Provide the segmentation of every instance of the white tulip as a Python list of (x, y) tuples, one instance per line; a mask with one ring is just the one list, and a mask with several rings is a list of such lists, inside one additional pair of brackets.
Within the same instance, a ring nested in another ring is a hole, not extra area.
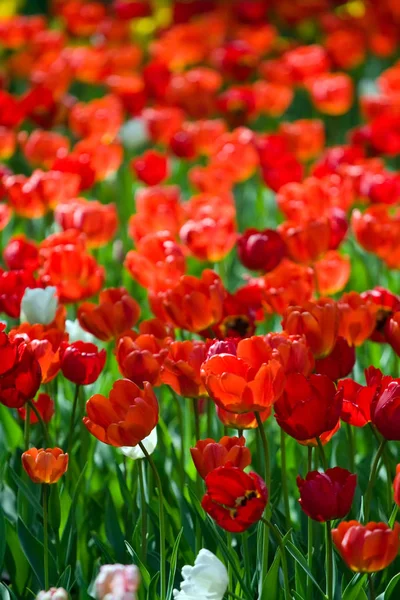
[(87, 332), (80, 326), (79, 322), (76, 318), (75, 320), (66, 320), (66, 331), (69, 335), (69, 339), (70, 343), (78, 341), (88, 342), (92, 343), (96, 342), (96, 338), (91, 334)]
[(50, 286), (43, 289), (41, 288), (26, 288), (25, 292), (22, 298), (20, 318), (22, 322), (27, 322), (31, 324), (40, 324), (47, 325), (51, 323), (55, 318), (58, 305), (57, 291), (56, 287)]
[[(128, 446), (119, 448), (124, 455), (134, 460), (146, 458), (141, 449), (139, 445), (133, 447)], [(142, 443), (149, 454), (153, 453), (157, 445), (157, 425), (147, 437), (142, 440)]]
[(56, 588), (52, 587), (49, 591), (42, 591), (36, 596), (36, 600), (68, 600), (69, 596), (65, 589), (61, 588)]
[(228, 575), (226, 567), (223, 564), (215, 555), (206, 549), (201, 549), (195, 560), (194, 566), (185, 565), (182, 570), (183, 581), (180, 590), (173, 590), (173, 596), (175, 600), (211, 600), (222, 600), (228, 586)]
[(125, 147), (129, 150), (134, 150), (146, 144), (150, 140), (147, 126), (143, 118), (138, 117), (130, 120), (125, 123), (121, 128), (119, 132), (120, 139)]

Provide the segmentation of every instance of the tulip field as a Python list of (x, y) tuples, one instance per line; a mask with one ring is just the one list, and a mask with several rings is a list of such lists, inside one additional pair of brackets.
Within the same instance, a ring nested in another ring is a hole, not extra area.
[(0, 600), (398, 600), (400, 596), (400, 91), (400, 1), (393, 0), (0, 0)]

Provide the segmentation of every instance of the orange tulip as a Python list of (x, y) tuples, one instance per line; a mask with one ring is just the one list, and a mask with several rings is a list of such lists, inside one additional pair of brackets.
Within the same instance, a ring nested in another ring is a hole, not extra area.
[(55, 220), (64, 230), (71, 229), (76, 229), (85, 234), (88, 247), (97, 248), (104, 246), (111, 241), (116, 232), (118, 224), (118, 218), (115, 204), (104, 204), (96, 200), (87, 200), (84, 198), (76, 198), (68, 202), (59, 204), (56, 208), (54, 216)]
[(378, 309), (378, 306), (368, 299), (363, 299), (358, 293), (353, 291), (343, 295), (337, 304), (339, 311), (340, 318), (339, 330), (338, 334), (346, 339), (349, 345), (359, 346), (367, 339), (368, 339), (375, 329)]
[(177, 341), (170, 344), (161, 369), (161, 382), (168, 385), (180, 396), (197, 398), (206, 393), (200, 374), (201, 367), (207, 356), (208, 347), (204, 342), (187, 340), (188, 341)]
[(135, 446), (150, 434), (158, 422), (158, 404), (157, 399), (150, 384), (146, 382), (142, 391), (134, 383), (126, 379), (122, 379), (115, 382), (108, 398), (99, 394), (92, 396), (86, 404), (87, 415), (82, 421), (91, 434), (102, 442), (116, 447), (129, 446)]
[(86, 103), (80, 102), (75, 104), (70, 111), (69, 116), (69, 124), (72, 131), (75, 135), (82, 138), (95, 137), (100, 140), (106, 142), (112, 142), (116, 137), (120, 129), (123, 122), (123, 111), (122, 106), (119, 100), (116, 96), (110, 94), (98, 99), (92, 100)]
[(176, 327), (193, 332), (199, 332), (207, 329), (221, 320), (223, 313), (223, 305), (226, 294), (222, 281), (216, 273), (206, 268), (199, 279), (191, 275), (183, 275), (177, 284), (172, 288), (157, 294), (150, 292), (149, 299), (151, 308), (157, 317), (172, 324)]
[(333, 295), (343, 290), (349, 281), (351, 270), (351, 261), (349, 256), (342, 255), (334, 249), (326, 253), (322, 258), (316, 261), (313, 265), (315, 275), (316, 285), (319, 293), (324, 296)]
[(301, 304), (311, 299), (314, 283), (312, 269), (292, 262), (284, 258), (276, 268), (258, 280), (262, 292), (264, 308), (269, 312), (274, 312), (282, 315), (290, 304)]
[(384, 523), (379, 523), (371, 522), (364, 526), (357, 521), (341, 522), (336, 529), (332, 529), (332, 538), (334, 543), (346, 564), (352, 571), (364, 573), (371, 573), (385, 569), (397, 556), (399, 549), (400, 523), (395, 523), (393, 531), (389, 526)]
[(269, 346), (273, 349), (274, 356), (280, 361), (286, 374), (293, 373), (301, 373), (307, 377), (313, 372), (314, 366), (314, 359), (313, 354), (307, 342), (306, 336), (302, 335), (291, 335), (284, 331), (270, 333), (265, 336), (265, 340)]
[(168, 351), (169, 338), (159, 339), (152, 334), (140, 334), (138, 335), (134, 332), (128, 332), (118, 340), (116, 352), (116, 356), (120, 372), (126, 378), (132, 381), (138, 386), (143, 387), (144, 383), (148, 382), (153, 386), (159, 386), (161, 382), (160, 379), (160, 370)]
[(69, 147), (69, 141), (67, 137), (55, 132), (36, 129), (29, 135), (25, 132), (20, 132), (18, 139), (20, 145), (23, 153), (28, 162), (32, 165), (41, 168), (50, 169), (59, 151), (63, 150), (68, 153)]
[(349, 111), (352, 105), (354, 97), (354, 88), (353, 81), (350, 76), (344, 73), (326, 73), (317, 77), (311, 81), (308, 85), (310, 92), (312, 101), (316, 108), (323, 114), (336, 116), (345, 114)]
[(339, 325), (339, 312), (335, 301), (326, 298), (322, 298), (314, 302), (309, 302), (305, 303), (301, 306), (289, 306), (283, 316), (282, 327), (288, 334), (295, 334), (304, 335), (310, 348), (316, 358), (321, 358), (328, 355), (332, 350), (337, 340)]
[(68, 454), (64, 453), (62, 449), (57, 448), (40, 449), (32, 448), (22, 454), (22, 464), (29, 477), (34, 483), (51, 484), (56, 483), (67, 470), (68, 466)]
[(172, 236), (177, 235), (181, 226), (184, 221), (184, 214), (183, 209), (180, 203), (180, 189), (176, 186), (155, 186), (147, 188), (140, 188), (135, 194), (136, 212), (130, 219), (128, 228), (129, 234), (136, 243), (140, 241), (141, 238), (150, 233), (163, 232), (168, 232)]
[(246, 440), (243, 436), (239, 437), (232, 437), (224, 436), (217, 442), (210, 438), (197, 441), (196, 446), (190, 449), (191, 455), (197, 471), (203, 479), (214, 469), (225, 464), (230, 463), (230, 465), (244, 470), (251, 462), (251, 454), (249, 449), (245, 447)]
[(136, 323), (140, 315), (140, 308), (137, 302), (128, 293), (126, 289), (122, 288), (109, 288), (101, 291), (99, 297), (99, 305), (87, 302), (81, 304), (78, 309), (78, 317), (81, 327), (102, 341), (108, 341), (119, 336), (126, 331), (132, 328)]
[(289, 122), (285, 122), (280, 125), (279, 131), (287, 141), (290, 151), (293, 152), (297, 159), (304, 162), (314, 159), (320, 154), (325, 144), (325, 132), (323, 122), (317, 119), (300, 119), (300, 120)]
[(324, 253), (326, 253), (329, 248), (331, 230), (330, 221), (326, 218), (312, 219), (298, 223), (287, 221), (282, 224), (278, 227), (278, 231), (282, 237), (286, 245), (288, 254), (292, 260), (304, 264), (311, 264), (322, 257)]

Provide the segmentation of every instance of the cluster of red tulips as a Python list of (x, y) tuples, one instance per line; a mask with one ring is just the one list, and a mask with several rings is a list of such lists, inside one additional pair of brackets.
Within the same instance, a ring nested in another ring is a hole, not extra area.
[(47, 10), (31, 0), (12, 16), (0, 6), (0, 230), (2, 236), (0, 278), (0, 497), (0, 595), (4, 600), (88, 600), (230, 600), (394, 599), (400, 590), (400, 525), (396, 520), (400, 494), (400, 292), (396, 272), (400, 267), (400, 8), (398, 0), (122, 0), (50, 0)]

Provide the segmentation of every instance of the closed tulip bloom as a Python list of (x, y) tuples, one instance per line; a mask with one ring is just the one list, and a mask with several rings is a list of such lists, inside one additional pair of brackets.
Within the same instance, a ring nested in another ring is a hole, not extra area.
[(104, 367), (106, 359), (106, 350), (99, 350), (93, 343), (78, 341), (68, 345), (63, 349), (61, 357), (61, 369), (64, 376), (77, 385), (89, 385), (96, 381)]
[(217, 523), (221, 528), (230, 532), (241, 533), (260, 520), (264, 511), (268, 498), (268, 491), (262, 478), (255, 473), (246, 473), (237, 467), (229, 466), (221, 466), (210, 472), (206, 477), (206, 493), (202, 500), (202, 507)]
[(360, 346), (365, 340), (369, 338), (375, 329), (378, 309), (378, 306), (369, 300), (363, 298), (356, 292), (352, 291), (343, 295), (337, 303), (340, 315), (339, 335), (345, 338), (349, 345)]
[(36, 600), (69, 600), (69, 596), (67, 592), (64, 588), (56, 588), (52, 587), (47, 591), (42, 591), (36, 596)]
[(0, 322), (0, 375), (2, 375), (11, 369), (14, 365), (17, 358), (18, 349), (18, 345), (13, 341), (5, 331), (7, 326), (5, 322)]
[(223, 600), (229, 581), (227, 569), (219, 559), (212, 553), (205, 549), (201, 549), (195, 560), (194, 566), (185, 565), (182, 570), (183, 581), (179, 591), (175, 589), (173, 593), (174, 600), (191, 600), (200, 598), (203, 600)]
[(343, 403), (343, 390), (337, 390), (335, 385), (326, 375), (311, 375), (308, 379), (304, 375), (292, 373), (288, 375), (283, 393), (275, 403), (275, 416), (280, 427), (292, 437), (301, 442), (308, 442), (335, 428), (338, 423)]
[(323, 256), (329, 249), (329, 243), (331, 232), (331, 226), (328, 218), (323, 217), (319, 218), (310, 218), (300, 223), (292, 221), (286, 221), (277, 228), (286, 246), (288, 256), (294, 261), (306, 265), (312, 264)]
[(311, 518), (317, 521), (324, 522), (336, 519), (342, 518), (350, 511), (354, 495), (357, 482), (357, 476), (344, 469), (336, 467), (322, 472), (314, 471), (307, 473), (306, 478), (297, 477), (297, 484), (300, 494), (299, 502), (304, 512)]
[(384, 328), (384, 334), (386, 341), (390, 344), (397, 356), (400, 356), (400, 311), (396, 311), (386, 322)]
[(251, 462), (251, 454), (249, 449), (245, 447), (245, 439), (242, 435), (240, 438), (224, 436), (217, 442), (210, 438), (197, 441), (196, 446), (190, 449), (191, 455), (197, 471), (203, 479), (214, 469), (229, 463), (230, 466), (238, 467), (243, 471)]
[(151, 334), (143, 334), (137, 335), (134, 331), (125, 333), (117, 342), (116, 356), (120, 372), (125, 378), (129, 379), (141, 387), (143, 387), (144, 382), (148, 382), (154, 386), (160, 385), (160, 370), (168, 351), (168, 345), (169, 339), (162, 340), (157, 338)]
[(278, 265), (286, 253), (286, 247), (280, 235), (277, 231), (267, 229), (262, 231), (252, 228), (247, 230), (238, 238), (237, 245), (239, 259), (246, 268), (266, 272), (270, 271)]
[(395, 523), (393, 531), (387, 524), (381, 522), (377, 523), (371, 522), (364, 526), (357, 521), (341, 522), (337, 528), (332, 530), (332, 538), (335, 545), (348, 567), (354, 572), (371, 573), (385, 569), (397, 556), (399, 549), (400, 523)]
[(64, 453), (62, 449), (57, 448), (40, 449), (32, 448), (22, 454), (22, 464), (29, 477), (34, 483), (49, 484), (56, 483), (67, 470), (68, 466), (68, 454)]
[(354, 88), (353, 81), (350, 76), (345, 73), (325, 73), (312, 80), (308, 87), (310, 91), (312, 101), (315, 107), (323, 114), (336, 116), (345, 114), (351, 107), (354, 97)]
[(205, 362), (202, 367), (202, 375), (207, 391), (216, 404), (223, 409), (233, 412), (240, 413), (263, 411), (271, 407), (283, 391), (285, 378), (284, 370), (280, 362), (274, 358), (273, 351), (261, 336), (255, 336), (240, 341), (237, 347), (236, 355), (224, 353), (214, 355)]
[(140, 574), (136, 565), (130, 565), (126, 566), (121, 564), (115, 564), (111, 565), (102, 565), (99, 573), (96, 579), (95, 584), (96, 598), (99, 600), (136, 600), (137, 597), (136, 593), (140, 584)]
[(135, 446), (147, 437), (158, 423), (158, 402), (150, 383), (145, 383), (143, 390), (129, 380), (123, 379), (115, 382), (108, 398), (99, 394), (93, 395), (86, 404), (87, 415), (83, 420), (86, 427), (95, 437), (104, 443), (117, 447), (128, 446)]
[[(157, 445), (158, 438), (157, 431), (157, 425), (150, 433), (147, 437), (142, 440), (142, 443), (145, 448), (147, 453), (151, 455), (154, 451)], [(130, 447), (129, 445), (125, 447), (121, 447), (121, 452), (126, 456), (132, 459), (132, 460), (143, 459), (146, 457), (142, 450), (139, 446)]]
[(335, 300), (322, 298), (316, 301), (304, 303), (303, 306), (289, 306), (283, 317), (282, 323), (282, 327), (288, 334), (295, 334), (304, 335), (315, 357), (320, 358), (329, 354), (332, 350), (336, 342), (339, 325), (339, 314)]
[(125, 288), (109, 288), (101, 291), (99, 297), (99, 304), (85, 302), (80, 305), (78, 309), (78, 320), (83, 329), (84, 329), (102, 341), (108, 341), (117, 337), (134, 326), (140, 315), (140, 308), (135, 299), (130, 296)]
[(377, 401), (373, 402), (371, 410), (373, 423), (378, 430), (385, 439), (399, 441), (400, 439), (400, 380), (396, 380), (389, 383), (389, 384), (380, 395)]
[(42, 288), (26, 289), (21, 302), (21, 321), (26, 321), (31, 324), (41, 324), (48, 325), (54, 320), (58, 306), (57, 291), (56, 287), (50, 286), (43, 289)]
[(167, 157), (162, 153), (152, 150), (148, 150), (143, 155), (136, 158), (131, 161), (131, 168), (139, 180), (150, 186), (154, 186), (163, 182), (168, 176), (168, 164)]

